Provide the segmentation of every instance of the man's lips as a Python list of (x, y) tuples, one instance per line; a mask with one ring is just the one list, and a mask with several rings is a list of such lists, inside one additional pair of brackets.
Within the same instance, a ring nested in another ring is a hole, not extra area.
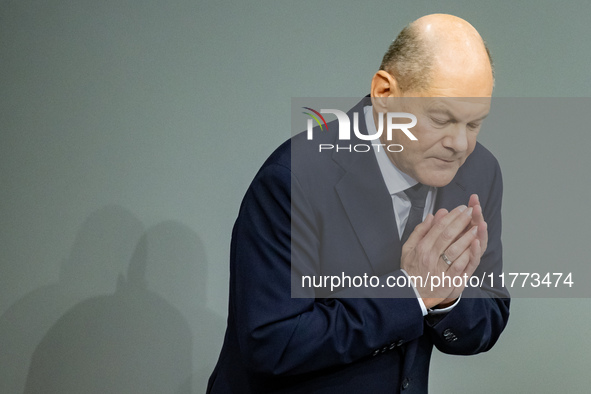
[(452, 163), (456, 160), (454, 159), (447, 159), (436, 157), (432, 157), (435, 159), (442, 162), (448, 163)]

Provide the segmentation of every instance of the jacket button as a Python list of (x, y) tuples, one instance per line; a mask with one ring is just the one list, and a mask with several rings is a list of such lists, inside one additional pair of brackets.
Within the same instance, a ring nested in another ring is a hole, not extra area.
[(404, 342), (403, 340), (400, 340), (397, 342), (397, 346), (401, 346), (405, 343)]
[(408, 388), (410, 384), (410, 382), (408, 378), (404, 378), (402, 382), (401, 386), (403, 390)]
[(388, 350), (388, 346), (384, 346), (381, 350), (382, 353), (384, 353)]
[(380, 349), (376, 349), (372, 354), (373, 357), (374, 355), (374, 357), (378, 355), (380, 353)]
[(389, 345), (389, 350), (393, 350), (397, 345), (396, 346), (396, 342), (394, 342)]
[(453, 342), (457, 340), (457, 336), (453, 333), (451, 329), (448, 328), (443, 331), (443, 335), (445, 340), (449, 342)]

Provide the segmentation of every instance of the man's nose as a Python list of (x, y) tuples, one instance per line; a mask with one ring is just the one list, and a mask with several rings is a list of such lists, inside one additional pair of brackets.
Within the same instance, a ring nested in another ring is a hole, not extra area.
[(465, 152), (468, 148), (468, 133), (467, 126), (463, 124), (458, 123), (449, 128), (447, 135), (443, 139), (443, 143), (444, 147), (448, 148), (456, 152), (460, 153)]

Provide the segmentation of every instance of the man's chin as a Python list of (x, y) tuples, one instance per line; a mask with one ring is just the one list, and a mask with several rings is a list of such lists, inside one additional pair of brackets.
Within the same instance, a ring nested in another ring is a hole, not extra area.
[(424, 177), (420, 177), (420, 183), (430, 186), (435, 187), (443, 187), (447, 185), (452, 181), (456, 174), (458, 170), (430, 170)]

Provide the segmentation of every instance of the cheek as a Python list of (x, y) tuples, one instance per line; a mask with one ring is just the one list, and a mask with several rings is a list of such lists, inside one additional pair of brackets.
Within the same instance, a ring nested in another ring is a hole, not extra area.
[(476, 140), (476, 135), (475, 135), (468, 139), (468, 147), (466, 155), (466, 157), (468, 156), (474, 151), (477, 139)]
[(438, 143), (439, 143), (439, 139), (429, 135), (425, 135), (421, 138), (420, 136), (418, 141), (414, 141), (412, 145), (407, 143), (410, 147), (409, 151), (413, 157), (419, 158), (423, 158), (431, 156), (439, 152)]
[(420, 153), (421, 151), (419, 146), (417, 145), (418, 141), (414, 141), (413, 143), (406, 143), (402, 152), (400, 152), (405, 161), (411, 163), (419, 159), (420, 159)]
[(474, 140), (469, 141), (469, 145), (467, 150), (464, 156), (461, 161), (461, 164), (462, 166), (470, 154), (474, 151), (476, 143), (476, 139), (474, 137)]

